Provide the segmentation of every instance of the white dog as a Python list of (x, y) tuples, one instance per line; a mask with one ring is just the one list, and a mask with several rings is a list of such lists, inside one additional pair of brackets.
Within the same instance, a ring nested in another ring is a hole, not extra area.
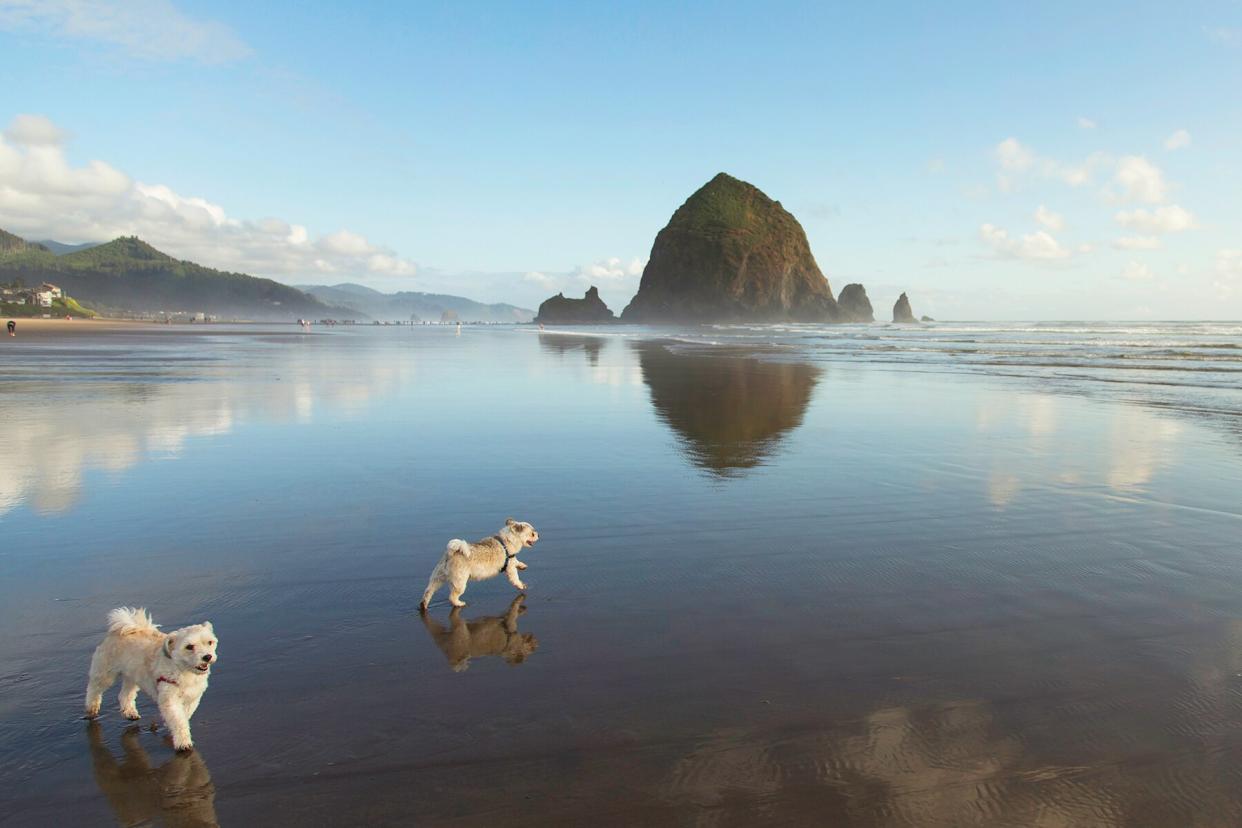
[(466, 606), (461, 597), (469, 581), (485, 580), (504, 573), (512, 585), (519, 590), (527, 589), (517, 573), (528, 566), (515, 558), (523, 547), (531, 547), (540, 537), (531, 524), (509, 518), (496, 535), (473, 543), (458, 539), (450, 540), (442, 558), (433, 571), (420, 605), (421, 612), (426, 610), (435, 592), (446, 582), (450, 585), (449, 601), (455, 607)]
[(189, 723), (207, 687), (210, 669), (216, 662), (217, 639), (210, 622), (185, 627), (170, 633), (162, 633), (144, 609), (123, 607), (112, 610), (108, 615), (109, 631), (92, 656), (85, 702), (85, 713), (88, 718), (96, 718), (100, 709), (102, 695), (120, 676), (122, 683), (119, 698), (121, 714), (130, 721), (140, 719), (135, 700), (140, 689), (155, 700), (165, 724), (170, 730), (174, 748), (178, 750), (193, 749)]

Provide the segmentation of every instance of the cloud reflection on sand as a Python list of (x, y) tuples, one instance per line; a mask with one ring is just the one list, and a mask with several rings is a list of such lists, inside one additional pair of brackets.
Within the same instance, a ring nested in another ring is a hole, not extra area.
[(1114, 406), (1094, 430), (1085, 430), (1082, 422), (1069, 423), (1062, 409), (1079, 401), (1051, 394), (1034, 393), (1007, 395), (986, 395), (977, 407), (975, 427), (980, 436), (978, 460), (986, 469), (987, 499), (1000, 510), (1009, 507), (1024, 490), (1055, 486), (1129, 494), (1142, 493), (1160, 471), (1176, 462), (1176, 447), (1184, 429), (1178, 422), (1138, 406)]
[(346, 419), (363, 416), (375, 401), (411, 382), (415, 368), (411, 360), (309, 358), (292, 352), (290, 361), (282, 365), (280, 382), (265, 381), (244, 364), (230, 365), (227, 378), (205, 376), (205, 380), (138, 383), (66, 384), (68, 394), (42, 395), (7, 394), (0, 402), (0, 458), (0, 515), (26, 503), (39, 514), (61, 513), (71, 508), (82, 494), (84, 473), (94, 469), (118, 475), (144, 459), (163, 460), (179, 458), (190, 440), (229, 434), (245, 422), (313, 422), (318, 410)]

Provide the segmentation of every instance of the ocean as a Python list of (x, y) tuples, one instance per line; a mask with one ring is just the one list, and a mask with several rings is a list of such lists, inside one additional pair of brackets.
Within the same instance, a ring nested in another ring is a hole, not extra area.
[[(429, 326), (157, 326), (77, 322), (23, 331), (0, 346), (0, 824), (482, 825), (487, 824), (1242, 825), (1242, 323), (1057, 323), (555, 329)], [(87, 665), (111, 607), (145, 605), (167, 629), (211, 619), (220, 638), (219, 663), (193, 724), (196, 752), (174, 755), (144, 696), (139, 727), (120, 718), (112, 692), (97, 723), (80, 720)], [(442, 590), (425, 617), (416, 610), (427, 576), (450, 538), (486, 538), (512, 516), (538, 527), (522, 600), (503, 578), (472, 584), (455, 613)]]

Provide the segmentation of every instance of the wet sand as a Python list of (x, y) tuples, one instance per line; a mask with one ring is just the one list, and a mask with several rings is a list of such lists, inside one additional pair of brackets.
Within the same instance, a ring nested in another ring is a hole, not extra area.
[(56, 318), (49, 319), (13, 317), (17, 325), (15, 336), (10, 337), (2, 326), (8, 321), (8, 317), (0, 317), (0, 346), (25, 338), (34, 338), (40, 340), (69, 337), (97, 337), (121, 333), (138, 334), (202, 333), (211, 331), (235, 333), (240, 329), (255, 326), (276, 329), (295, 329), (296, 325), (263, 325), (259, 323), (183, 323), (167, 324), (151, 320), (92, 319), (76, 318), (72, 319)]
[[(27, 826), (59, 821), (220, 825), (453, 824), (1229, 825), (1242, 823), (1242, 576), (1237, 564), (1242, 455), (1231, 433), (1153, 407), (1046, 392), (1014, 379), (921, 375), (764, 356), (502, 330), (353, 329), (299, 335), (282, 327), (154, 335), (114, 329), (81, 349), (32, 342), (17, 366), (0, 362), (2, 578), (0, 598), (0, 823)], [(176, 757), (158, 732), (130, 729), (109, 694), (98, 726), (77, 719), (87, 661), (111, 606), (144, 603), (167, 628), (211, 618), (220, 636), (220, 661), (193, 725), (198, 751)], [(534, 522), (544, 540), (524, 554), (529, 595), (520, 603), (502, 578), (470, 586), (464, 611), (450, 612), (442, 592), (425, 619), (415, 605), (447, 538), (487, 536), (509, 515)]]

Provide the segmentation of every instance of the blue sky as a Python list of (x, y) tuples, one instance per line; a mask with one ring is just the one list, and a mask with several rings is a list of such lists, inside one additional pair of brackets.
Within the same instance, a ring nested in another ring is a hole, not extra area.
[(532, 306), (555, 290), (579, 293), (594, 281), (618, 312), (633, 292), (655, 234), (690, 193), (721, 169), (756, 184), (798, 216), (834, 289), (861, 280), (879, 308), (909, 290), (916, 312), (951, 318), (1242, 318), (1242, 4), (999, 4), (764, 4), (425, 3), (395, 4), (90, 2), (0, 0), (0, 70), (6, 92), (0, 104), (0, 226), (29, 237), (81, 242), (135, 232), (174, 255), (296, 283), (358, 281), (384, 290), (423, 289)]

